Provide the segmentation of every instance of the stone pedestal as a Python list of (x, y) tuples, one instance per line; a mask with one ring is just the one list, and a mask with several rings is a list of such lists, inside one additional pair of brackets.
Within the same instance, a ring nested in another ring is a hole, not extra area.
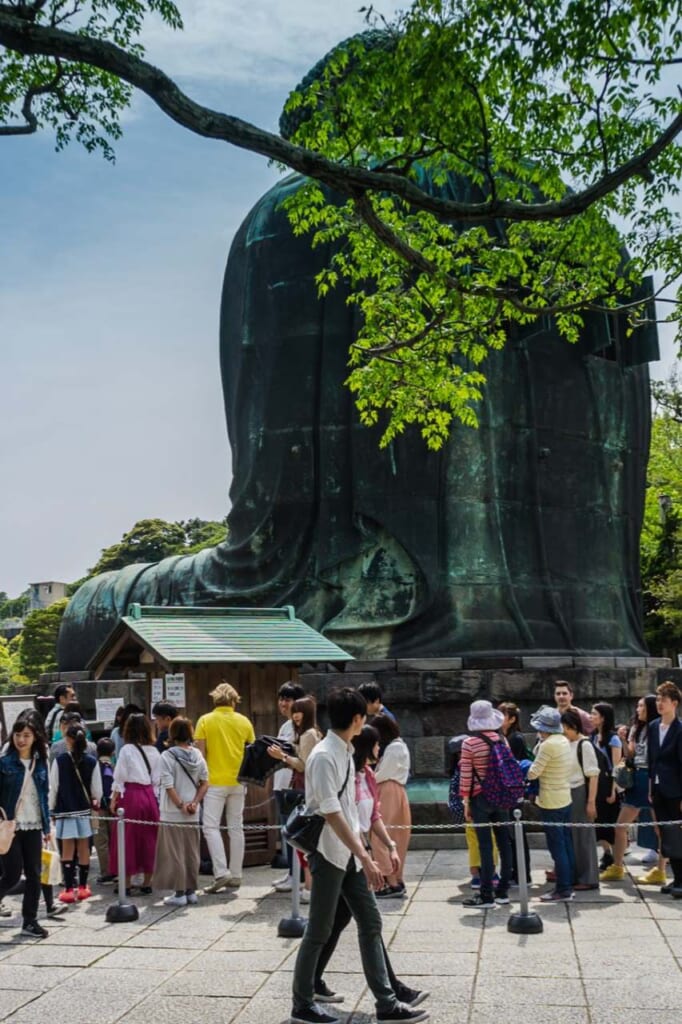
[(395, 714), (412, 757), (412, 772), (415, 777), (443, 777), (446, 773), (446, 742), (452, 735), (465, 732), (470, 702), (486, 698), (495, 704), (509, 699), (521, 707), (523, 727), (527, 730), (530, 714), (544, 703), (553, 705), (554, 685), (559, 678), (569, 681), (574, 688), (576, 705), (586, 710), (599, 700), (615, 704), (617, 724), (630, 721), (638, 698), (653, 691), (666, 678), (682, 686), (682, 670), (672, 668), (669, 659), (651, 658), (566, 657), (561, 658), (520, 657), (478, 660), (464, 658), (349, 662), (343, 671), (330, 666), (326, 672), (301, 670), (301, 684), (317, 699), (323, 722), (326, 694), (330, 689), (341, 686), (355, 686), (374, 680), (380, 687), (384, 702)]

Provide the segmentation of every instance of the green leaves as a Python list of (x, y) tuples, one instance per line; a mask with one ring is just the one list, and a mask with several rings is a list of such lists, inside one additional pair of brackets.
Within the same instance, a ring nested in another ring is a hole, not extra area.
[[(295, 113), (295, 142), (338, 162), (407, 178), (433, 196), (466, 201), (481, 219), (455, 223), (378, 190), (364, 190), (346, 202), (310, 182), (288, 197), (285, 208), (296, 233), (310, 232), (313, 245), (334, 245), (329, 268), (317, 277), (321, 296), (343, 279), (362, 317), (359, 335), (351, 349), (349, 382), (363, 422), (384, 425), (383, 445), (411, 424), (418, 424), (429, 447), (440, 447), (454, 418), (475, 426), (488, 351), (501, 347), (516, 329), (550, 315), (567, 343), (578, 341), (587, 311), (620, 309), (648, 271), (659, 269), (672, 281), (682, 264), (682, 231), (668, 199), (679, 191), (682, 155), (673, 137), (653, 161), (641, 163), (644, 177), (622, 170), (652, 146), (682, 109), (677, 89), (663, 87), (665, 74), (680, 57), (679, 2), (530, 2), (475, 0), (419, 0), (387, 27), (347, 41), (330, 54), (289, 99), (285, 119)], [(566, 201), (590, 188), (595, 192), (590, 206), (574, 216), (532, 219), (532, 208), (548, 201)], [(501, 203), (516, 204), (504, 218), (488, 216)], [(614, 172), (623, 178), (619, 191), (603, 186)], [(627, 254), (611, 219), (616, 215), (628, 243)], [(641, 307), (631, 311), (632, 328), (644, 315)]]
[[(46, 128), (54, 131), (57, 150), (61, 150), (72, 140), (79, 142), (89, 152), (98, 152), (112, 162), (115, 157), (113, 144), (121, 135), (120, 115), (130, 103), (132, 88), (115, 75), (88, 64), (46, 57), (22, 55), (7, 49), (0, 50), (0, 135), (27, 134)], [(16, 1), (0, 5), (4, 13), (12, 12), (31, 23), (74, 32), (80, 36), (109, 41), (141, 57), (143, 50), (138, 40), (145, 18), (151, 15), (159, 16), (170, 28), (179, 29), (183, 25), (177, 6), (167, 0), (81, 0), (69, 5), (62, 0), (49, 0), (44, 4), (24, 4)]]

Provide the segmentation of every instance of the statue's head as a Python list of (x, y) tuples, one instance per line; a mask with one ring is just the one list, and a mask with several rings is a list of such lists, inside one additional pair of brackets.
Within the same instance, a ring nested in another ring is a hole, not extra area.
[[(294, 90), (292, 94), (307, 90), (312, 85), (322, 79), (326, 70), (332, 62), (339, 64), (338, 71), (330, 81), (330, 85), (342, 79), (362, 59), (374, 51), (391, 51), (396, 45), (396, 35), (386, 30), (369, 30), (348, 38), (335, 46), (322, 58), (314, 66), (304, 77)], [(310, 117), (310, 106), (302, 105), (287, 111), (288, 101), (279, 119), (280, 134), (286, 139), (291, 139), (302, 123)], [(338, 61), (341, 56), (344, 61)]]

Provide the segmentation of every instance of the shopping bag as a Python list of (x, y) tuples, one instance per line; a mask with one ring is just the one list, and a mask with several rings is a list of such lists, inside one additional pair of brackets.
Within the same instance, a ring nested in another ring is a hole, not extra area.
[(61, 884), (62, 876), (61, 859), (57, 851), (48, 847), (44, 847), (41, 852), (41, 876), (40, 880), (42, 885), (57, 885)]

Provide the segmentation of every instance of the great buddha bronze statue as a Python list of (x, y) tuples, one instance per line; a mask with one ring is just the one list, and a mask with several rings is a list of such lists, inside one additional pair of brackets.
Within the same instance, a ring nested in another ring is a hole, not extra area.
[[(591, 316), (577, 345), (562, 342), (550, 321), (511, 338), (503, 351), (490, 354), (478, 430), (456, 425), (446, 447), (430, 453), (416, 430), (402, 435), (387, 449), (379, 449), (379, 431), (361, 426), (346, 386), (348, 349), (359, 325), (342, 286), (320, 299), (313, 280), (331, 253), (293, 236), (280, 202), (302, 179), (290, 175), (263, 196), (248, 215), (233, 241), (225, 273), (221, 318), (221, 374), (233, 468), (228, 542), (195, 555), (169, 558), (155, 565), (136, 565), (90, 579), (71, 599), (58, 641), (60, 669), (82, 669), (132, 601), (148, 605), (265, 606), (293, 603), (299, 616), (346, 649), (364, 658), (447, 656), (462, 653), (644, 653), (638, 562), (650, 420), (647, 362), (658, 356), (655, 326), (627, 338), (618, 317)], [(461, 185), (453, 178), (447, 188), (459, 199)]]

